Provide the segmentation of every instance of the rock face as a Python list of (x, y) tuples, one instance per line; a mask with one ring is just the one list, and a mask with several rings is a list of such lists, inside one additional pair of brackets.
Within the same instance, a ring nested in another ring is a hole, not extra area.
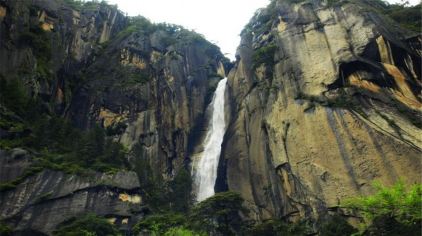
[(372, 192), (371, 182), (378, 180), (389, 185), (402, 178), (409, 183), (420, 182), (422, 140), (420, 135), (421, 129), (421, 47), (421, 36), (414, 36), (396, 26), (393, 22), (376, 14), (368, 1), (345, 1), (331, 5), (318, 1), (295, 3), (284, 1), (273, 1), (268, 8), (259, 10), (241, 34), (242, 39), (237, 54), (237, 62), (228, 77), (229, 83), (227, 96), (231, 103), (227, 110), (230, 114), (230, 123), (224, 141), (219, 183), (218, 187), (240, 192), (254, 211), (256, 220), (275, 217), (294, 218), (301, 217), (317, 217), (336, 207), (344, 198)]
[(74, 74), (75, 68), (84, 66), (92, 60), (93, 55), (99, 48), (99, 44), (108, 40), (127, 26), (128, 20), (116, 7), (112, 7), (105, 4), (95, 4), (82, 10), (78, 10), (62, 3), (62, 1), (48, 1), (44, 0), (28, 1), (15, 1), (1, 0), (0, 4), (3, 14), (0, 26), (1, 37), (0, 44), (0, 72), (5, 78), (18, 77), (31, 86), (31, 91), (38, 95), (54, 97), (58, 95), (57, 100), (63, 100), (63, 74)]
[[(79, 176), (66, 174), (62, 172), (47, 170), (43, 170), (24, 179), (15, 188), (0, 193), (0, 216), (3, 221), (13, 224), (15, 233), (21, 232), (29, 234), (42, 233), (51, 234), (57, 225), (73, 217), (77, 217), (86, 212), (92, 212), (105, 217), (125, 230), (130, 230), (134, 223), (142, 217), (144, 212), (139, 181), (136, 172), (120, 172), (113, 174), (92, 173), (87, 176)], [(16, 166), (20, 167), (16, 173), (20, 175), (29, 169), (28, 163), (33, 157), (24, 150), (15, 149), (10, 151), (0, 151), (2, 174), (0, 182), (8, 182), (17, 178), (7, 174), (12, 170), (16, 170)]]
[(130, 149), (138, 143), (142, 146), (147, 158), (151, 158), (164, 175), (171, 174), (174, 160), (179, 168), (187, 156), (188, 148), (196, 140), (190, 137), (200, 130), (206, 106), (210, 99), (218, 81), (224, 76), (225, 66), (227, 61), (216, 46), (208, 42), (197, 34), (173, 25), (153, 25), (143, 18), (128, 19), (115, 7), (102, 3), (87, 3), (79, 10), (57, 1), (2, 1), (1, 7), (0, 75), (7, 79), (17, 79), (24, 82), (32, 96), (41, 97), (49, 109), (73, 121), (75, 125), (86, 130), (98, 124), (111, 131), (110, 134)]
[[(240, 193), (252, 211), (251, 217), (262, 220), (275, 217), (294, 220), (300, 217), (316, 218), (336, 208), (346, 197), (373, 193), (371, 183), (374, 179), (390, 185), (401, 177), (408, 183), (420, 182), (422, 142), (421, 137), (421, 37), (407, 32), (377, 13), (370, 0), (326, 1), (274, 0), (266, 9), (259, 10), (243, 32), (235, 66), (229, 73), (226, 96), (228, 129), (224, 138), (218, 174), (217, 190), (229, 189)], [(20, 81), (24, 86), (26, 95), (41, 103), (42, 115), (63, 117), (80, 129), (86, 130), (99, 126), (107, 131), (107, 136), (125, 145), (131, 169), (138, 170), (150, 166), (155, 179), (170, 180), (201, 151), (199, 143), (203, 139), (206, 109), (218, 82), (229, 70), (227, 61), (217, 47), (195, 33), (175, 25), (153, 24), (141, 17), (126, 17), (115, 7), (103, 3), (89, 2), (82, 7), (75, 2), (58, 0), (38, 0), (28, 1), (0, 0), (0, 81)], [(42, 152), (21, 148), (0, 151), (0, 220), (22, 234), (52, 234), (58, 224), (86, 212), (93, 212), (106, 218), (126, 231), (147, 212), (142, 198), (144, 191), (136, 172), (122, 170), (113, 174), (92, 172), (87, 175), (77, 175), (35, 166)], [(25, 128), (24, 119), (0, 102), (0, 147), (9, 141), (23, 141), (34, 132)]]
[[(224, 77), (228, 62), (216, 45), (211, 44), (198, 34), (175, 25), (161, 24), (155, 25), (141, 17), (127, 17), (114, 6), (96, 2), (88, 2), (81, 7), (78, 1), (46, 0), (22, 1), (0, 0), (0, 80), (17, 81), (24, 85), (26, 94), (42, 104), (42, 113), (48, 116), (60, 116), (70, 121), (76, 127), (85, 130), (98, 126), (106, 130), (107, 135), (125, 146), (132, 169), (136, 169), (139, 160), (149, 164), (156, 178), (167, 180), (172, 179), (179, 169), (187, 165), (190, 154), (198, 144), (197, 138), (204, 127), (205, 111), (219, 80)], [(82, 213), (91, 212), (108, 218), (124, 230), (128, 229), (143, 215), (140, 183), (135, 172), (123, 171), (116, 174), (93, 173), (89, 176), (79, 176), (46, 169), (33, 171), (31, 164), (38, 154), (20, 149), (0, 151), (0, 185), (8, 187), (0, 190), (0, 220), (11, 225), (17, 230), (51, 234), (58, 224)], [(13, 138), (22, 134), (1, 123), (0, 138)], [(0, 115), (6, 114), (14, 120), (22, 121), (19, 115), (13, 114), (0, 103)], [(5, 186), (16, 182), (16, 186)], [(25, 130), (27, 136), (32, 130)]]
[[(176, 26), (167, 27), (150, 30), (141, 29), (122, 38), (118, 37), (110, 43), (104, 53), (109, 56), (99, 58), (88, 68), (86, 73), (89, 81), (75, 93), (68, 114), (80, 127), (87, 128), (91, 127), (95, 124), (100, 123), (106, 128), (113, 130), (124, 127), (114, 134), (115, 138), (129, 148), (139, 144), (139, 152), (142, 157), (151, 160), (151, 164), (157, 175), (166, 178), (173, 175), (173, 170), (179, 169), (188, 158), (189, 148), (196, 145), (193, 135), (201, 130), (206, 107), (210, 101), (217, 83), (224, 75), (223, 57), (216, 47), (202, 39), (192, 35)], [(223, 74), (216, 74), (220, 68)]]

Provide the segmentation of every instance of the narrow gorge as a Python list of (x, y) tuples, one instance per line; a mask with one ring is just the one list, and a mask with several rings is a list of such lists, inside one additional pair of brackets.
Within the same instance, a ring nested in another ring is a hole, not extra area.
[[(130, 16), (105, 1), (54, 0), (0, 0), (0, 235), (138, 235), (392, 235), (421, 235), (422, 161), (422, 88), (421, 69), (422, 47), (420, 7), (388, 3), (378, 0), (270, 0), (266, 8), (258, 9), (240, 33), (241, 40), (233, 62), (217, 46), (195, 31), (169, 23), (154, 23), (142, 16)], [(362, 207), (362, 201), (372, 205)]]

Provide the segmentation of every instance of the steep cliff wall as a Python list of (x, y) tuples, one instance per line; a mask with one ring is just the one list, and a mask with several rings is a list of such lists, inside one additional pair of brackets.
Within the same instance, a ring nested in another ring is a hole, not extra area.
[(179, 27), (162, 25), (157, 26), (149, 25), (141, 20), (143, 24), (128, 29), (112, 40), (104, 51), (105, 57), (100, 56), (86, 71), (87, 82), (76, 91), (67, 115), (73, 119), (80, 127), (90, 127), (99, 122), (107, 129), (117, 129), (125, 126), (112, 135), (130, 149), (136, 144), (140, 145), (138, 150), (143, 158), (150, 160), (154, 172), (165, 178), (173, 175), (172, 170), (180, 168), (187, 159), (190, 148), (196, 145), (195, 132), (199, 132), (202, 128), (206, 106), (210, 102), (212, 94), (218, 81), (224, 76), (223, 56), (217, 47), (207, 42), (200, 36)]
[(110, 39), (127, 26), (128, 20), (117, 8), (103, 4), (91, 4), (88, 8), (79, 9), (73, 8), (62, 1), (46, 1), (42, 0), (30, 1), (11, 1), (1, 0), (0, 4), (4, 12), (0, 26), (1, 37), (0, 44), (0, 74), (7, 79), (18, 78), (23, 81), (34, 95), (39, 95), (46, 99), (54, 96), (60, 102), (66, 101), (64, 95), (66, 94), (62, 87), (65, 74), (74, 74), (76, 68), (83, 68), (92, 61), (95, 52), (99, 50), (100, 44)]
[[(151, 23), (143, 17), (127, 17), (115, 7), (105, 3), (52, 0), (19, 1), (0, 0), (0, 79), (1, 83), (0, 122), (0, 200), (0, 221), (20, 232), (51, 234), (59, 224), (73, 217), (89, 212), (106, 217), (124, 230), (129, 230), (144, 214), (145, 183), (140, 182), (139, 171), (151, 170), (152, 179), (171, 180), (181, 168), (187, 167), (189, 155), (197, 144), (204, 125), (204, 113), (219, 80), (224, 77), (227, 61), (217, 47), (196, 33), (175, 25)], [(92, 136), (94, 146), (90, 141), (90, 137), (70, 136), (88, 130), (99, 130), (103, 130)], [(122, 153), (128, 164), (109, 169), (103, 167), (121, 158)], [(93, 146), (104, 151), (107, 146), (112, 147), (107, 151), (108, 160), (93, 153)], [(59, 142), (64, 141), (83, 143), (79, 147)], [(86, 149), (85, 155), (78, 152), (75, 148)], [(112, 172), (101, 174), (101, 169)], [(79, 173), (80, 167), (86, 169)]]
[[(116, 7), (101, 3), (90, 2), (83, 4), (68, 0), (40, 0), (26, 1), (0, 0), (0, 86), (7, 85), (7, 89), (0, 87), (0, 186), (0, 223), (10, 225), (16, 232), (51, 234), (60, 223), (87, 212), (92, 212), (105, 217), (123, 230), (128, 230), (149, 211), (145, 201), (147, 179), (170, 180), (202, 150), (198, 145), (203, 135), (206, 107), (219, 80), (225, 76), (229, 64), (217, 47), (194, 32), (170, 24), (152, 24), (143, 17), (125, 17)], [(235, 66), (229, 73), (226, 97), (228, 129), (224, 139), (217, 188), (239, 191), (252, 211), (251, 217), (260, 220), (277, 217), (292, 220), (303, 217), (317, 217), (337, 208), (338, 204), (347, 197), (372, 193), (371, 181), (378, 180), (391, 185), (401, 177), (408, 183), (420, 182), (421, 156), (421, 37), (405, 30), (380, 14), (372, 1), (359, 0), (339, 1), (297, 1), (275, 0), (265, 9), (259, 10), (243, 32)]]
[[(142, 200), (139, 180), (135, 172), (122, 171), (115, 174), (94, 173), (84, 176), (72, 175), (46, 169), (32, 174), (27, 174), (27, 178), (22, 179), (16, 188), (10, 191), (2, 191), (0, 195), (0, 216), (2, 221), (12, 225), (16, 234), (31, 235), (38, 233), (51, 234), (59, 224), (73, 217), (77, 217), (86, 212), (92, 212), (103, 216), (124, 230), (130, 230), (132, 225), (138, 221), (147, 211)], [(2, 173), (0, 182), (8, 182), (18, 178), (31, 170), (30, 163), (33, 158), (27, 151), (20, 149), (14, 149), (10, 151), (0, 151), (0, 162)]]
[(227, 109), (230, 113), (230, 124), (225, 138), (220, 173), (225, 174), (218, 185), (241, 193), (254, 211), (253, 218), (264, 219), (274, 217), (295, 218), (307, 216), (314, 217), (334, 209), (344, 198), (364, 194), (370, 194), (373, 190), (371, 184), (375, 179), (390, 185), (402, 177), (408, 183), (420, 182), (421, 156), (421, 64), (420, 37), (402, 29), (389, 19), (377, 14), (376, 8), (364, 1), (332, 1), (328, 4), (320, 1), (273, 1), (266, 9), (259, 10), (241, 34), (242, 39), (237, 54), (237, 63), (228, 76), (229, 86), (227, 97), (232, 103)]

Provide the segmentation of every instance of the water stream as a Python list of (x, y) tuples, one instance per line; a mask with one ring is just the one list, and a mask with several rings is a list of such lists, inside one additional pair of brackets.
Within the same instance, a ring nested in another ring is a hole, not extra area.
[(224, 95), (227, 82), (227, 77), (219, 81), (219, 82), (212, 101), (209, 106), (211, 110), (211, 118), (209, 121), (208, 128), (204, 144), (204, 149), (197, 164), (194, 179), (197, 187), (196, 198), (198, 202), (214, 195), (214, 188), (217, 176), (217, 171), (221, 150), (221, 146), (226, 127), (224, 109)]

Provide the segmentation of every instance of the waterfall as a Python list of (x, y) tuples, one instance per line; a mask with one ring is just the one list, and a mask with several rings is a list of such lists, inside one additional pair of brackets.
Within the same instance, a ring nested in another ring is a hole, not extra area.
[(219, 82), (210, 105), (211, 111), (211, 118), (209, 122), (206, 137), (204, 143), (204, 149), (197, 164), (195, 174), (195, 183), (197, 188), (196, 197), (198, 202), (214, 195), (214, 188), (217, 176), (217, 171), (221, 150), (221, 146), (226, 127), (224, 109), (224, 97), (227, 80), (226, 77)]

